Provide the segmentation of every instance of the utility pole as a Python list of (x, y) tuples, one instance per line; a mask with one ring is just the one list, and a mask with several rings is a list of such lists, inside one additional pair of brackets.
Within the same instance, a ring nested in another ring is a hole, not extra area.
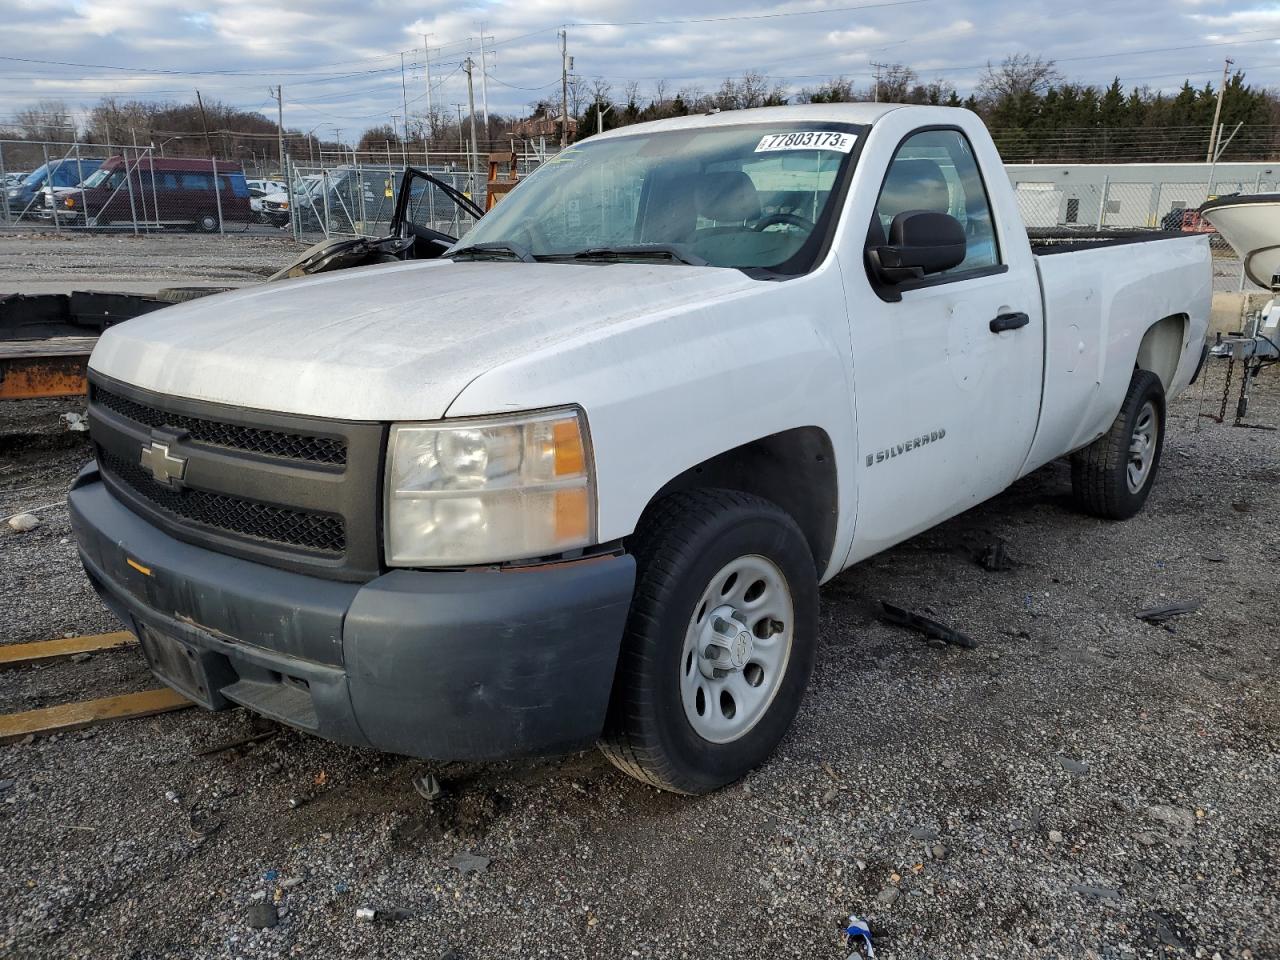
[(424, 127), (424, 165), (429, 169), (429, 157), (430, 141), (434, 134), (432, 98), (430, 71), (430, 51), (428, 41), (430, 34), (423, 34), (424, 48), (424, 61), (426, 96), (426, 121)]
[(335, 138), (335, 142), (338, 149), (338, 155), (340, 161), (344, 160), (343, 155), (343, 146), (341, 138), (341, 129), (334, 125)]
[(869, 64), (876, 69), (875, 78), (873, 98), (873, 102), (879, 103), (879, 97), (881, 70), (889, 65), (888, 64), (877, 62), (872, 62)]
[[(402, 157), (403, 165), (407, 167), (407, 149), (404, 137), (401, 136), (399, 129), (399, 123), (400, 117), (397, 115), (392, 115), (393, 124), (392, 129), (401, 144)], [(407, 134), (407, 119), (404, 128)], [(390, 166), (390, 154), (388, 157), (388, 163)]]
[(407, 90), (405, 76), (405, 69), (404, 52), (400, 51), (400, 57), (402, 92), (403, 119), (404, 131), (404, 137), (402, 141), (402, 153), (404, 157), (405, 166), (407, 167), (407, 142), (409, 138), (409, 120), (407, 94)]
[(470, 115), (471, 155), (468, 160), (468, 173), (474, 175), (475, 168), (474, 164), (478, 156), (474, 94), (473, 75), (474, 61), (469, 56), (463, 64), (467, 76), (468, 100)]
[(568, 144), (567, 84), (569, 68), (569, 58), (567, 52), (567, 28), (558, 32), (561, 42), (562, 66), (562, 99), (561, 136), (560, 141), (561, 149), (565, 149)]
[(207, 149), (211, 158), (214, 154), (211, 143), (206, 116), (201, 96), (200, 91), (196, 88), (197, 99)]
[(1206, 157), (1206, 162), (1214, 162), (1217, 142), (1220, 135), (1219, 122), (1230, 66), (1235, 62), (1229, 58), (1224, 61), (1224, 67), (1222, 81), (1218, 92), (1215, 110), (1212, 124), (1208, 151)]
[(296, 216), (297, 212), (293, 191), (293, 178), (288, 168), (285, 147), (283, 128), (283, 99), (282, 86), (277, 84), (274, 95), (277, 101), (278, 113), (278, 142), (280, 173), (285, 182), (291, 229), (295, 240), (299, 238), (299, 222)]
[[(277, 85), (275, 89), (270, 95), (277, 100), (278, 112), (278, 159), (281, 175), (285, 176), (285, 157), (283, 128), (282, 87)], [(287, 184), (289, 181), (289, 177), (285, 177)]]
[(487, 62), (485, 24), (482, 23), (480, 32), (481, 56), (481, 87), (485, 137), (486, 142), (490, 139), (490, 117), (487, 93)]
[(462, 112), (463, 104), (459, 103), (454, 104), (456, 109), (459, 135), (459, 153), (465, 153), (466, 151), (464, 140), (464, 131), (462, 119)]

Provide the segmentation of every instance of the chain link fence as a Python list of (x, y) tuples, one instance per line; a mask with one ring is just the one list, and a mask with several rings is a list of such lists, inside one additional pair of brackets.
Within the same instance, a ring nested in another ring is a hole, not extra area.
[[(286, 235), (309, 244), (327, 238), (388, 235), (406, 164), (425, 170), (485, 209), (490, 171), (487, 155), (477, 158), (468, 153), (433, 153), (418, 160), (402, 152), (375, 153), (325, 154), (308, 163), (286, 160), (284, 172), (246, 168), (240, 162), (191, 156), (165, 156), (162, 147), (0, 140), (0, 230), (102, 231), (123, 232), (190, 231), (225, 234)], [(418, 179), (409, 202), (414, 223), (460, 238), (475, 222), (432, 183)], [(503, 151), (498, 177), (525, 176), (545, 159), (548, 153), (536, 146), (519, 152)]]
[[(1037, 179), (1024, 168), (1011, 176), (1019, 209), (1028, 229), (1078, 229), (1086, 231), (1145, 229), (1208, 234), (1213, 255), (1215, 291), (1262, 292), (1244, 274), (1242, 259), (1198, 213), (1199, 206), (1209, 198), (1234, 194), (1280, 193), (1280, 178), (1259, 173), (1250, 179), (1209, 179), (1211, 167), (1204, 165), (1204, 180), (1162, 178), (1158, 166), (1119, 168), (1129, 175), (1115, 180), (1100, 166), (1095, 178), (1068, 183), (1061, 179)], [(1153, 174), (1149, 180), (1131, 179), (1139, 170)]]

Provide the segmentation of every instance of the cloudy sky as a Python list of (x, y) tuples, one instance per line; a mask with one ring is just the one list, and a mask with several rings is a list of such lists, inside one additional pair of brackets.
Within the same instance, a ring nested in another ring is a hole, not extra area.
[(676, 2), (672, 0), (452, 0), (410, 4), (371, 0), (188, 0), (0, 0), (0, 123), (39, 97), (60, 97), (75, 106), (91, 104), (103, 94), (189, 101), (194, 91), (246, 108), (275, 112), (267, 87), (284, 85), (286, 125), (330, 135), (336, 125), (347, 138), (402, 111), (401, 50), (410, 113), (426, 106), (423, 33), (429, 35), (432, 98), (437, 106), (466, 102), (466, 84), (459, 64), (470, 53), (479, 58), (479, 36), (489, 36), (488, 95), (493, 112), (523, 112), (529, 102), (559, 94), (558, 27), (566, 25), (575, 74), (609, 81), (618, 96), (633, 81), (646, 98), (663, 78), (670, 93), (689, 86), (713, 91), (725, 75), (757, 70), (795, 90), (841, 74), (863, 85), (870, 83), (874, 61), (907, 63), (925, 80), (943, 76), (965, 93), (974, 86), (986, 61), (1021, 52), (1053, 58), (1068, 78), (1104, 84), (1117, 75), (1129, 86), (1176, 87), (1185, 75), (1198, 84), (1215, 79), (1228, 55), (1257, 85), (1280, 86), (1280, 3), (1233, 0), (829, 0)]

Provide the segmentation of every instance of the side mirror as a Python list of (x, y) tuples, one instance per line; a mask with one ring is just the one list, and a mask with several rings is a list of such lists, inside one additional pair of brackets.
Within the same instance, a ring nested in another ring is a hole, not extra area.
[(917, 279), (953, 268), (961, 264), (965, 259), (967, 242), (964, 226), (949, 214), (920, 210), (902, 212), (895, 216), (890, 227), (888, 243), (874, 248), (873, 253), (879, 271), (886, 281), (896, 283)]

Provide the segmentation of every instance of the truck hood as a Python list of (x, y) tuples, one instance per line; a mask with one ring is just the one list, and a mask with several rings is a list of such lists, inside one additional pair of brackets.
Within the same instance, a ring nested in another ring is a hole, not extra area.
[(575, 338), (597, 335), (606, 328), (719, 299), (761, 285), (735, 270), (667, 264), (562, 264), (440, 261), (382, 265), (256, 286), (163, 309), (110, 328), (101, 337), (90, 359), (90, 369), (123, 382), (164, 394), (264, 410), (350, 420), (439, 419), (470, 380), (506, 362)]

